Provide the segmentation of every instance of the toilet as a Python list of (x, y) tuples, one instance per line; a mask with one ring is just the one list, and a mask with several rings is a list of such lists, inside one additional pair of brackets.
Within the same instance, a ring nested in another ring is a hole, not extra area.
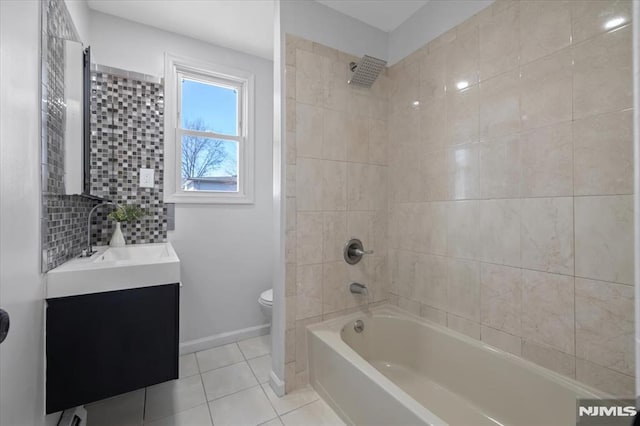
[(266, 318), (271, 322), (272, 316), (273, 292), (272, 288), (262, 292), (258, 300), (262, 311)]

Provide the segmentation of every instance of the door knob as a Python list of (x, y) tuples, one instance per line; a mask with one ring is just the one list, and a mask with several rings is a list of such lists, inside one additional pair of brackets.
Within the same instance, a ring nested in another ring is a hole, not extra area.
[(5, 310), (1, 309), (0, 310), (0, 343), (2, 343), (6, 338), (9, 330), (10, 324), (9, 315)]

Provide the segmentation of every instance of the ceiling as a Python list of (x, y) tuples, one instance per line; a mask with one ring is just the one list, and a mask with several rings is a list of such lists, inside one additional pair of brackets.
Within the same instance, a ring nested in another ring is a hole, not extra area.
[(187, 36), (214, 44), (272, 60), (274, 23), (274, 0), (220, 0), (212, 1), (190, 0), (88, 0), (89, 8), (101, 12)]
[(366, 23), (386, 32), (394, 30), (410, 17), (414, 13), (430, 0), (315, 0), (318, 2), (342, 13)]
[[(274, 0), (101, 0), (87, 0), (90, 9), (165, 30), (184, 35), (210, 43), (272, 60), (273, 48), (273, 28)], [(386, 32), (392, 31), (430, 0), (315, 0), (320, 3)]]

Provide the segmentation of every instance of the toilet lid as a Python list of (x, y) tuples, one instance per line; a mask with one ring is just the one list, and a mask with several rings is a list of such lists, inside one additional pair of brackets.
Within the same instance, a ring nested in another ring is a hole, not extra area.
[(273, 302), (273, 292), (272, 288), (261, 293), (260, 298), (263, 301), (269, 304), (272, 304)]

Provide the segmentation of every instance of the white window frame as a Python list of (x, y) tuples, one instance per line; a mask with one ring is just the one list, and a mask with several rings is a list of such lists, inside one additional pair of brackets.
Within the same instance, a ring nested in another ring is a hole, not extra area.
[[(254, 74), (246, 71), (195, 59), (187, 58), (165, 53), (165, 157), (164, 202), (171, 203), (200, 204), (254, 204), (254, 199)], [(182, 177), (181, 142), (183, 133), (216, 138), (238, 142), (238, 192), (208, 191), (182, 191)], [(239, 88), (238, 104), (238, 115), (239, 125), (237, 137), (209, 132), (185, 131), (181, 129), (179, 113), (180, 105), (180, 80), (182, 76), (208, 82)]]

